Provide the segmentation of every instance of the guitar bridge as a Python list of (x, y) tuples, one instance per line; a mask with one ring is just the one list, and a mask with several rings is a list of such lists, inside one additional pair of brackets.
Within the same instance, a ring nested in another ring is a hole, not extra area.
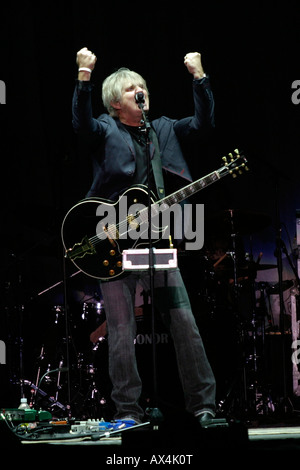
[(95, 248), (86, 235), (82, 240), (81, 242), (77, 243), (75, 243), (73, 247), (66, 250), (65, 255), (65, 257), (70, 259), (73, 260), (78, 258), (82, 258), (87, 254), (92, 255), (96, 254), (96, 252)]
[(127, 222), (130, 227), (130, 229), (135, 230), (137, 230), (139, 226), (139, 224), (136, 219), (136, 216), (132, 215), (134, 214), (129, 214), (127, 217)]

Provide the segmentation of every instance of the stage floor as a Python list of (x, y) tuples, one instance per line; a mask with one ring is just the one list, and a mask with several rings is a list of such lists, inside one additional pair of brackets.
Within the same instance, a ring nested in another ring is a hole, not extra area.
[(5, 442), (5, 436), (1, 433), (2, 438), (0, 448), (6, 449), (13, 448), (18, 449), (15, 455), (17, 459), (45, 453), (53, 457), (60, 456), (73, 458), (80, 455), (81, 459), (97, 458), (97, 462), (104, 465), (127, 465), (131, 467), (145, 468), (149, 465), (158, 464), (197, 464), (203, 461), (204, 456), (208, 455), (215, 462), (233, 462), (233, 469), (235, 462), (259, 462), (259, 457), (264, 456), (276, 463), (277, 456), (289, 457), (300, 454), (300, 418), (294, 416), (285, 420), (281, 420), (277, 423), (255, 422), (245, 424), (241, 422), (229, 422), (227, 426), (202, 429), (188, 423), (179, 423), (176, 428), (173, 423), (167, 423), (155, 429), (150, 425), (129, 429), (119, 434), (99, 438), (99, 436), (90, 437), (80, 436), (71, 440), (55, 435), (48, 439), (37, 441), (17, 441), (10, 439)]

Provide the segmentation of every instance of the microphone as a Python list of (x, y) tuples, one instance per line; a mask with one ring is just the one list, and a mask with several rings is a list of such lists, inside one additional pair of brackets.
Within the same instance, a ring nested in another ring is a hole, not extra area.
[(145, 103), (145, 97), (143, 92), (139, 92), (135, 94), (135, 99), (136, 103), (140, 104)]

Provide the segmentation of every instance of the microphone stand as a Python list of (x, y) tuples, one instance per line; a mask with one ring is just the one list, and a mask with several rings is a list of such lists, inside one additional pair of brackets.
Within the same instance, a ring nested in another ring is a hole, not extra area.
[(144, 94), (137, 93), (136, 100), (138, 105), (142, 113), (142, 117), (141, 124), (145, 125), (146, 146), (147, 168), (148, 204), (148, 228), (149, 250), (149, 269), (150, 287), (151, 309), (152, 342), (153, 377), (153, 395), (154, 407), (147, 410), (150, 421), (154, 426), (154, 429), (157, 429), (158, 424), (162, 421), (163, 417), (161, 412), (158, 407), (157, 373), (156, 360), (155, 328), (154, 298), (154, 259), (151, 232), (152, 225), (151, 202), (150, 188), (151, 184), (151, 169), (150, 146), (150, 139), (149, 135), (151, 127), (144, 110)]

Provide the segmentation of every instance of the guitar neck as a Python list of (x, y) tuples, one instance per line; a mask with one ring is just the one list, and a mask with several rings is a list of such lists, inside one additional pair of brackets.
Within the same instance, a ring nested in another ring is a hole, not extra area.
[(219, 171), (215, 171), (184, 187), (172, 194), (167, 196), (159, 201), (158, 202), (159, 205), (165, 205), (170, 207), (175, 204), (179, 203), (196, 193), (203, 189), (212, 184), (221, 178), (223, 174)]
[(248, 167), (246, 165), (247, 161), (245, 157), (241, 157), (238, 150), (234, 150), (234, 156), (232, 153), (228, 154), (230, 158), (229, 162), (226, 156), (222, 158), (225, 163), (221, 168), (210, 173), (194, 182), (187, 185), (181, 189), (157, 202), (158, 205), (164, 205), (169, 207), (173, 205), (181, 202), (189, 197), (224, 177), (230, 173), (234, 177), (238, 176), (236, 172), (242, 173), (242, 169), (248, 170)]
[[(238, 150), (235, 150), (235, 156), (229, 153), (230, 159), (228, 162), (226, 157), (222, 157), (225, 163), (222, 167), (191, 183), (170, 195), (167, 196), (151, 205), (151, 210), (155, 216), (160, 211), (166, 210), (170, 207), (181, 202), (189, 197), (219, 180), (229, 174), (232, 174), (233, 178), (237, 176), (236, 171), (241, 173), (243, 169), (248, 170), (246, 157), (240, 157)], [(148, 212), (147, 208), (139, 212), (140, 220), (144, 220)]]

